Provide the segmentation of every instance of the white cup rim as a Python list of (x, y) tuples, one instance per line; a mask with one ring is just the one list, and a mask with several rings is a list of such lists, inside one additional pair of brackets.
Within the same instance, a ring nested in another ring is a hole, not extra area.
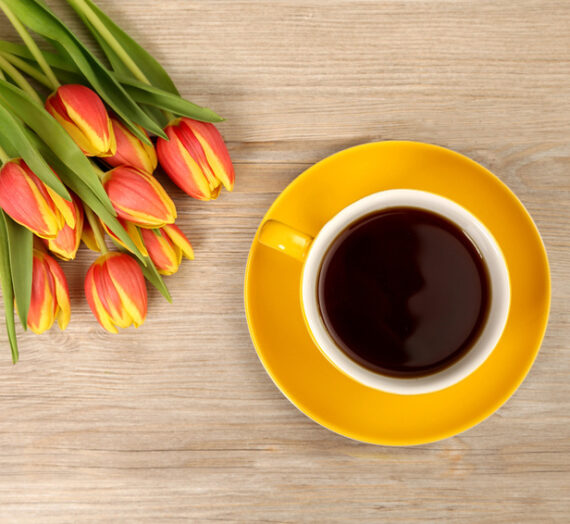
[[(408, 189), (391, 189), (369, 195), (347, 206), (326, 223), (314, 239), (304, 262), (301, 285), (301, 299), (306, 324), (318, 348), (333, 365), (345, 374), (364, 385), (386, 392), (405, 395), (430, 393), (452, 386), (473, 373), (489, 356), (499, 341), (507, 321), (510, 305), (510, 284), (507, 266), (500, 247), (490, 232), (474, 215), (452, 200), (430, 192)], [(439, 372), (419, 377), (405, 378), (383, 375), (372, 371), (353, 360), (338, 346), (328, 331), (321, 316), (317, 296), (317, 286), (321, 263), (330, 246), (341, 231), (358, 219), (368, 214), (393, 207), (409, 207), (431, 211), (448, 219), (460, 227), (472, 240), (481, 253), (486, 263), (490, 278), (491, 300), (485, 326), (473, 346), (461, 359)]]

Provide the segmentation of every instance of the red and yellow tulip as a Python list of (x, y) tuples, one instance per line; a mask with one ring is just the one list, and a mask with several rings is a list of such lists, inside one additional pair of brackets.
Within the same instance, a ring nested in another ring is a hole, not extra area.
[(65, 225), (74, 228), (76, 223), (74, 204), (65, 200), (45, 184), (36, 176), (22, 159), (17, 159), (6, 162), (0, 171), (0, 206), (11, 218), (29, 229), (41, 238), (51, 239), (55, 238)]
[(40, 334), (51, 328), (56, 319), (61, 330), (65, 330), (69, 322), (71, 310), (67, 280), (61, 268), (54, 258), (35, 248), (33, 254), (33, 267), (31, 300), (27, 320), (28, 327), (36, 334)]
[(103, 328), (112, 333), (118, 333), (117, 327), (124, 328), (134, 325), (136, 327), (140, 326), (145, 320), (147, 311), (147, 292), (143, 274), (140, 268), (133, 258), (126, 254), (115, 252), (110, 252), (101, 256), (92, 264), (87, 273), (85, 281), (85, 292), (90, 308)]
[(194, 255), (192, 246), (189, 241), (179, 228), (174, 224), (169, 224), (160, 229), (142, 229), (141, 232), (148, 253), (158, 272), (164, 275), (171, 275), (178, 271), (183, 256), (188, 259), (194, 259)]
[[(137, 137), (121, 122), (116, 117), (111, 117), (112, 124), (117, 146), (115, 155), (105, 158), (105, 162), (114, 167), (124, 165), (132, 167), (149, 174), (153, 173), (157, 166), (157, 158), (155, 149), (153, 145), (145, 143)], [(145, 130), (141, 127), (140, 130), (147, 135)]]
[(76, 84), (67, 84), (59, 87), (47, 100), (45, 106), (47, 111), (57, 120), (86, 155), (91, 156), (107, 157), (116, 154), (116, 143), (112, 125), (105, 107), (97, 93), (87, 87)]
[(233, 188), (235, 176), (232, 163), (224, 141), (216, 127), (210, 123), (206, 123), (187, 118), (179, 118), (168, 125), (164, 130), (170, 140), (159, 138), (157, 142), (157, 151), (159, 162), (171, 179), (184, 191), (192, 197), (202, 200), (211, 200), (217, 198), (223, 185), (230, 192)]
[(107, 172), (102, 179), (103, 185), (118, 216), (143, 228), (156, 228), (173, 223), (177, 216), (175, 207), (173, 202), (159, 182), (151, 175), (127, 166), (120, 166)]
[(82, 203), (77, 196), (72, 195), (73, 201), (73, 206), (75, 221), (74, 227), (71, 227), (66, 224), (58, 233), (56, 237), (52, 239), (44, 239), (45, 244), (51, 252), (55, 254), (60, 259), (68, 261), (74, 259), (80, 244), (83, 232), (84, 222), (84, 215)]

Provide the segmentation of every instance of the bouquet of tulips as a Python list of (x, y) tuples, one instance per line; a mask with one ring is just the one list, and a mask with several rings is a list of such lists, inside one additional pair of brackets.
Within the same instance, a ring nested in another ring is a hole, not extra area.
[[(39, 334), (51, 328), (55, 320), (63, 330), (70, 320), (70, 303), (67, 281), (57, 259), (73, 261), (82, 240), (89, 249), (101, 253), (86, 273), (85, 298), (98, 321), (108, 332), (145, 322), (147, 307), (146, 279), (171, 300), (161, 276), (176, 273), (183, 257), (193, 259), (192, 245), (175, 223), (177, 213), (173, 201), (153, 174), (159, 162), (166, 174), (189, 196), (202, 200), (216, 199), (222, 187), (232, 191), (235, 173), (224, 142), (213, 123), (223, 120), (214, 112), (183, 99), (161, 65), (90, 0), (66, 0), (92, 33), (106, 58), (106, 64), (97, 58), (41, 0), (0, 0), (0, 8), (22, 39), (23, 45), (0, 40), (0, 279), (13, 361), (18, 359), (14, 314), (18, 315), (24, 328)], [(41, 48), (31, 34), (39, 35), (51, 49)], [(109, 252), (106, 234), (116, 249)]]

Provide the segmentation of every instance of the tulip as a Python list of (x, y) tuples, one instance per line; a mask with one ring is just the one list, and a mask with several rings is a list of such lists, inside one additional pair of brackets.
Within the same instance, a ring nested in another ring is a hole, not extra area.
[(222, 185), (230, 192), (233, 188), (235, 176), (233, 166), (225, 144), (219, 132), (213, 124), (201, 122), (188, 118), (180, 118), (169, 124), (164, 130), (170, 140), (159, 138), (157, 142), (157, 154), (161, 165), (172, 180), (184, 191), (192, 197), (202, 200), (210, 200), (218, 197)]
[(66, 224), (71, 228), (75, 228), (75, 205), (71, 202), (66, 201), (36, 176), (22, 159), (16, 159), (5, 163), (0, 172), (0, 206), (11, 218), (29, 229), (41, 238), (53, 239)]
[(142, 229), (141, 232), (148, 253), (158, 272), (164, 275), (171, 275), (178, 271), (183, 256), (188, 259), (194, 259), (193, 249), (189, 241), (179, 228), (175, 224), (171, 224), (159, 229)]
[(105, 157), (114, 155), (116, 151), (116, 143), (112, 125), (105, 107), (99, 96), (92, 90), (84, 86), (76, 84), (67, 84), (59, 87), (46, 101), (45, 108), (63, 127), (81, 149), (85, 155)]
[(73, 206), (75, 221), (75, 226), (71, 227), (66, 224), (58, 233), (56, 237), (52, 239), (44, 239), (44, 243), (50, 251), (61, 259), (66, 261), (74, 259), (78, 250), (83, 233), (84, 219), (83, 207), (80, 200), (74, 195), (72, 195), (73, 201)]
[[(157, 166), (157, 156), (153, 145), (145, 143), (137, 137), (130, 131), (116, 117), (111, 117), (111, 121), (116, 141), (117, 147), (115, 155), (105, 158), (105, 162), (114, 167), (124, 165), (132, 167), (149, 174), (153, 173)], [(148, 137), (145, 130), (139, 126), (140, 130)]]
[(115, 252), (108, 252), (97, 259), (88, 270), (85, 281), (85, 291), (88, 303), (92, 311), (103, 328), (112, 333), (118, 333), (117, 327), (124, 328), (128, 327), (133, 323), (136, 328), (144, 322), (147, 311), (147, 292), (143, 274), (140, 268), (133, 258), (126, 254)]
[[(142, 239), (141, 233), (136, 225), (131, 222), (118, 218), (119, 223), (121, 224), (135, 245), (139, 250), (142, 255), (147, 256), (148, 254)], [(125, 249), (130, 249), (105, 223), (101, 221), (101, 224), (106, 233), (116, 242)]]
[(164, 189), (153, 176), (131, 167), (120, 166), (107, 172), (102, 179), (103, 185), (118, 216), (143, 228), (157, 228), (174, 222), (177, 215), (174, 204)]
[(51, 328), (56, 319), (60, 329), (64, 330), (68, 325), (71, 314), (68, 286), (66, 278), (61, 268), (54, 258), (35, 248), (33, 252), (32, 288), (30, 305), (27, 320), (28, 327), (36, 334), (40, 334)]

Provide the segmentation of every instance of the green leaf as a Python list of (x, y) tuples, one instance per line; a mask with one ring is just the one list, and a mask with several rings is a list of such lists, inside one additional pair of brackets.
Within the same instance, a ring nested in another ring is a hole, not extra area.
[(8, 103), (13, 112), (18, 114), (30, 128), (34, 130), (37, 134), (61, 160), (89, 186), (103, 204), (112, 212), (113, 208), (99, 180), (90, 163), (81, 150), (60, 124), (40, 105), (35, 102), (29, 95), (5, 82), (0, 80), (0, 98)]
[(19, 355), (15, 328), (14, 309), (14, 298), (10, 265), (8, 235), (6, 225), (6, 218), (4, 212), (0, 210), (0, 283), (2, 288), (5, 316), (6, 327), (12, 355), (12, 360), (14, 364), (18, 361)]
[(148, 140), (135, 124), (139, 124), (153, 134), (165, 137), (164, 133), (160, 127), (146, 115), (120, 84), (102, 64), (52, 12), (43, 3), (36, 0), (3, 0), (24, 25), (47, 39), (58, 49), (64, 50), (79, 70), (97, 92), (125, 122), (131, 131), (142, 140)]
[[(44, 50), (40, 50), (49, 65), (62, 71), (77, 72), (77, 68), (74, 66), (73, 62), (66, 57), (56, 53)], [(32, 54), (25, 45), (0, 40), (0, 52), (5, 52), (27, 60), (36, 64), (36, 61)]]
[(146, 112), (149, 117), (153, 119), (163, 128), (169, 123), (167, 118), (161, 110), (156, 107), (141, 104), (141, 108)]
[(146, 257), (146, 267), (139, 261), (138, 261), (143, 273), (145, 277), (163, 296), (168, 302), (172, 303), (172, 298), (161, 276), (158, 272), (155, 266), (150, 257)]
[[(39, 49), (48, 65), (57, 70), (57, 78), (63, 84), (80, 84), (90, 87), (89, 83), (76, 67), (72, 60), (68, 57), (67, 53), (60, 54)], [(5, 52), (24, 60), (32, 66), (38, 68), (37, 62), (25, 45), (17, 44), (10, 42), (0, 40), (0, 52)]]
[(117, 53), (97, 28), (94, 23), (89, 20), (87, 14), (87, 9), (91, 9), (92, 13), (98, 18), (100, 23), (104, 28), (133, 61), (152, 85), (175, 95), (179, 93), (170, 77), (155, 58), (122, 29), (91, 0), (67, 0), (97, 40), (115, 72), (134, 78), (132, 73)]
[(33, 233), (25, 227), (15, 222), (6, 215), (6, 228), (8, 237), (10, 265), (17, 312), (24, 330), (27, 330), (27, 318), (30, 305), (32, 288), (33, 254)]
[(138, 81), (127, 78), (121, 75), (117, 75), (118, 78), (125, 87), (127, 91), (135, 101), (169, 111), (179, 115), (206, 122), (219, 122), (224, 119), (209, 108), (199, 106), (176, 95), (174, 95), (156, 87), (150, 86)]
[[(0, 141), (11, 143), (11, 150), (15, 150), (20, 157), (23, 158), (32, 171), (46, 184), (61, 196), (67, 200), (72, 199), (62, 183), (53, 172), (42, 156), (35, 148), (29, 138), (26, 130), (21, 122), (6, 108), (4, 100), (0, 99), (0, 120), (2, 124), (0, 127)], [(7, 83), (0, 80), (1, 85)]]
[[(89, 87), (89, 82), (80, 73), (72, 62), (67, 56), (39, 49), (48, 65), (57, 70), (57, 78), (63, 84), (81, 84)], [(0, 40), (0, 52), (18, 58), (41, 72), (37, 62), (26, 46), (5, 41)], [(28, 73), (24, 69), (23, 72)]]
[[(0, 145), (8, 155), (12, 159), (18, 158), (20, 156), (18, 152), (14, 147), (11, 141), (8, 140), (4, 134), (3, 135), (0, 128)], [(0, 104), (0, 112), (2, 107)]]
[(60, 82), (64, 85), (71, 84), (76, 84), (83, 85), (87, 87), (91, 88), (91, 86), (87, 80), (80, 73), (64, 70), (60, 70), (62, 71), (57, 71), (57, 77)]

